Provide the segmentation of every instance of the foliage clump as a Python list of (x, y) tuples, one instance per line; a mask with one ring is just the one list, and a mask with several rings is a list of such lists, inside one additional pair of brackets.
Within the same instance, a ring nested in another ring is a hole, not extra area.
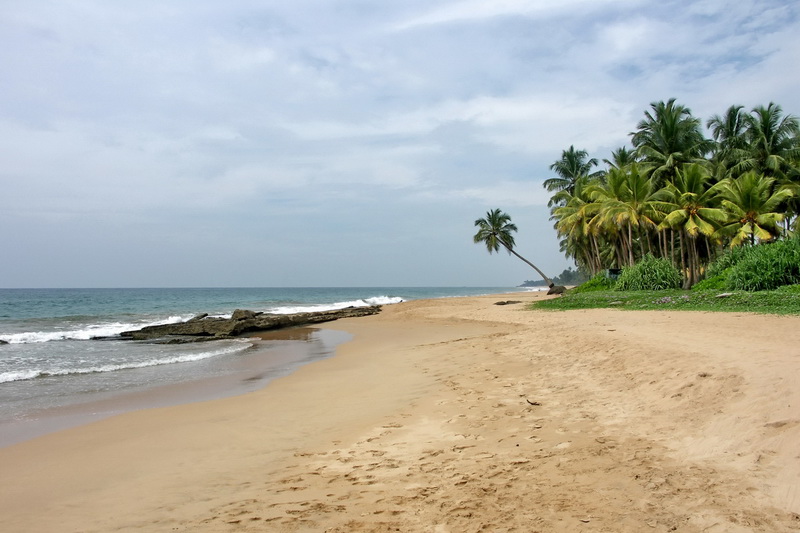
[(717, 257), (708, 267), (706, 273), (706, 278), (713, 278), (722, 275), (726, 278), (730, 268), (735, 265), (754, 250), (757, 248), (746, 246), (741, 246), (729, 249), (723, 254)]
[(752, 248), (728, 270), (726, 282), (726, 289), (733, 290), (760, 291), (777, 289), (778, 287), (800, 283), (800, 238), (792, 239), (763, 244)]
[(577, 293), (609, 290), (613, 288), (616, 283), (616, 281), (607, 276), (604, 272), (600, 272), (587, 281), (571, 290), (570, 292)]
[(727, 288), (727, 276), (728, 270), (727, 270), (712, 277), (708, 277), (692, 286), (691, 288), (693, 291), (724, 290)]
[(676, 289), (681, 287), (682, 277), (678, 269), (666, 258), (656, 258), (651, 255), (646, 255), (642, 260), (634, 265), (623, 268), (614, 288), (618, 291), (635, 291)]
[(735, 290), (756, 291), (773, 290), (785, 286), (800, 284), (800, 236), (791, 239), (751, 246), (737, 247), (726, 252), (710, 265), (707, 272), (707, 279), (695, 285), (692, 290)]

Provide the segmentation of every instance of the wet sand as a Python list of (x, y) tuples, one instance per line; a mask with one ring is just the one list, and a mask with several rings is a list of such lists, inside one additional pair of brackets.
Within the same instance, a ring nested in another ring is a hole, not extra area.
[(800, 531), (800, 377), (799, 318), (735, 314), (599, 311), (530, 312), (522, 304), (494, 305), (497, 300), (531, 300), (543, 296), (530, 294), (418, 301), (385, 307), (380, 315), (325, 324), (354, 335), (332, 358), (310, 364), (254, 393), (206, 402), (136, 411), (1, 449), (0, 531), (220, 531), (332, 532), (613, 531)]
[(337, 345), (350, 339), (351, 335), (342, 331), (303, 327), (298, 327), (244, 336), (254, 344), (251, 349), (233, 356), (203, 361), (204, 369), (197, 375), (189, 373), (180, 382), (163, 385), (152, 385), (123, 390), (85, 394), (86, 398), (73, 397), (64, 405), (30, 412), (20, 419), (0, 419), (0, 448), (54, 432), (90, 423), (131, 411), (184, 404), (222, 398), (259, 390), (275, 379), (287, 375), (301, 366), (333, 355)]

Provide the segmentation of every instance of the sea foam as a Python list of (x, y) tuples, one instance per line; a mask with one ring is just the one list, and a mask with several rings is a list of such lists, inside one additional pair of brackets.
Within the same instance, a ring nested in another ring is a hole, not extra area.
[(325, 304), (319, 304), (308, 306), (282, 306), (269, 309), (268, 313), (281, 314), (289, 314), (309, 312), (315, 312), (344, 309), (351, 307), (366, 307), (380, 305), (389, 305), (403, 302), (405, 300), (399, 297), (378, 296), (368, 298)]
[(29, 380), (41, 377), (76, 375), (92, 374), (118, 371), (197, 361), (225, 355), (229, 355), (252, 348), (253, 344), (247, 341), (232, 341), (233, 345), (218, 349), (186, 354), (152, 358), (144, 361), (83, 367), (56, 368), (46, 369), (31, 369), (20, 371), (12, 371), (0, 373), (0, 383)]
[(22, 332), (0, 335), (0, 339), (12, 344), (23, 344), (70, 340), (90, 340), (94, 338), (111, 337), (116, 336), (124, 331), (140, 329), (147, 326), (169, 324), (182, 322), (192, 317), (171, 316), (165, 320), (143, 323), (130, 323), (114, 322), (95, 324), (87, 324), (71, 330), (41, 331)]

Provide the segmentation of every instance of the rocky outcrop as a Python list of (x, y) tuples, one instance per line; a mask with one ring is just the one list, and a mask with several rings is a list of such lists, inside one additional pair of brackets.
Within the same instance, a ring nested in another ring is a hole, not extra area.
[(315, 324), (345, 318), (366, 316), (378, 313), (381, 306), (371, 306), (369, 307), (352, 307), (336, 310), (290, 314), (271, 314), (237, 309), (230, 318), (210, 317), (206, 315), (199, 315), (185, 322), (144, 327), (139, 330), (127, 331), (120, 334), (123, 339), (137, 340), (170, 339), (180, 339), (193, 338), (214, 339), (235, 337), (249, 332), (262, 331)]

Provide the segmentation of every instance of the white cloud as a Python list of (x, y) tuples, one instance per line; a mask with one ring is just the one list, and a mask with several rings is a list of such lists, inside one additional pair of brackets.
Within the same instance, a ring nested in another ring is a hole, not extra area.
[[(129, 4), (88, 0), (84, 2), (7, 2), (0, 5), (0, 72), (4, 73), (0, 115), (1, 176), (6, 204), (0, 222), (42, 237), (72, 228), (70, 220), (101, 215), (109, 223), (94, 227), (99, 239), (115, 243), (130, 220), (171, 227), (175, 238), (195, 239), (197, 224), (221, 226), (202, 235), (241, 259), (264, 237), (255, 232), (240, 240), (223, 238), (242, 228), (286, 224), (282, 238), (299, 241), (323, 228), (327, 237), (339, 231), (374, 244), (407, 242), (409, 213), (423, 208), (444, 247), (431, 268), (457, 274), (460, 266), (448, 263), (447, 243), (460, 241), (472, 220), (488, 207), (512, 208), (532, 226), (549, 229), (541, 183), (562, 150), (574, 145), (601, 159), (626, 142), (650, 102), (675, 97), (703, 120), (737, 102), (749, 107), (775, 100), (789, 113), (800, 114), (800, 71), (792, 67), (800, 53), (796, 30), (800, 13), (795, 3), (773, 0), (755, 2), (620, 0), (547, 2), (530, 0), (381, 2), (302, 0), (281, 3), (249, 1)], [(365, 225), (359, 215), (366, 212), (374, 222)]]
[(404, 30), (420, 26), (443, 24), (455, 22), (476, 21), (501, 16), (520, 16), (536, 18), (551, 17), (559, 14), (570, 13), (579, 10), (583, 12), (601, 10), (606, 4), (631, 4), (636, 2), (615, 0), (564, 0), (557, 2), (546, 0), (496, 0), (489, 2), (481, 0), (459, 0), (430, 10), (422, 15), (418, 15), (396, 25), (396, 29)]

